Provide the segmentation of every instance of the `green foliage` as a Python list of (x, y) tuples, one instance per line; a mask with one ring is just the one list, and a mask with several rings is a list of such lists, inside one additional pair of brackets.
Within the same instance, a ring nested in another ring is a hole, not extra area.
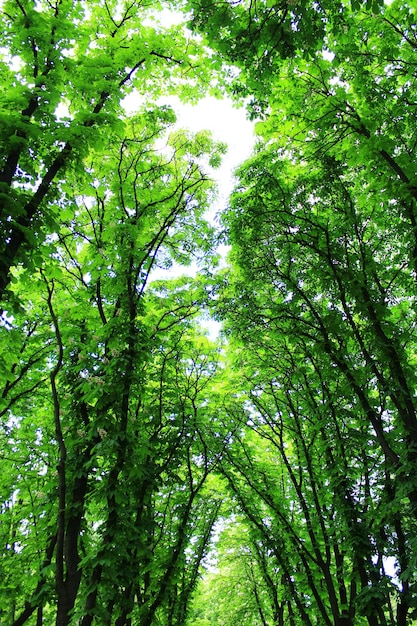
[[(215, 5), (193, 4), (193, 27), (199, 29), (207, 21), (213, 44), (225, 60), (237, 66), (232, 92), (252, 97), (248, 112), (258, 119), (259, 143), (252, 158), (238, 169), (236, 188), (223, 218), (225, 243), (231, 246), (228, 269), (219, 274), (217, 297), (219, 318), (223, 321), (228, 342), (228, 362), (239, 382), (240, 396), (228, 412), (235, 417), (240, 410), (241, 426), (226, 454), (222, 468), (235, 503), (235, 514), (244, 516), (256, 541), (257, 582), (265, 575), (264, 561), (281, 575), (270, 587), (274, 594), (263, 599), (261, 623), (322, 624), (406, 624), (413, 614), (415, 588), (413, 575), (416, 510), (416, 471), (417, 430), (415, 393), (416, 203), (413, 162), (416, 126), (413, 70), (416, 50), (415, 9), (408, 3), (277, 3), (239, 3)], [(391, 561), (401, 582), (397, 587), (386, 565)], [(268, 38), (269, 29), (275, 28), (275, 37)], [(274, 605), (273, 617), (265, 617)]]
[[(268, 573), (266, 580), (258, 561), (255, 547), (251, 544), (250, 529), (245, 524), (243, 519), (234, 519), (222, 529), (216, 548), (218, 566), (205, 573), (198, 593), (192, 605), (189, 621), (197, 626), (218, 625), (230, 625), (240, 623), (254, 626), (260, 623), (260, 614), (268, 622), (273, 619), (273, 613), (268, 606)], [(274, 583), (279, 584), (278, 580), (274, 579)], [(275, 575), (271, 570), (272, 579)]]
[(0, 140), (1, 150), (1, 223), (5, 238), (0, 251), (0, 293), (2, 297), (10, 280), (10, 268), (19, 262), (28, 265), (47, 235), (55, 231), (59, 223), (55, 200), (71, 202), (72, 195), (62, 182), (73, 173), (79, 179), (88, 175), (89, 151), (104, 150), (109, 143), (115, 143), (123, 132), (125, 115), (121, 105), (125, 95), (135, 94), (139, 101), (145, 97), (149, 101), (173, 92), (185, 100), (194, 100), (211, 88), (218, 91), (220, 76), (201, 45), (177, 27), (163, 28), (156, 16), (162, 8), (160, 2), (142, 3), (94, 2), (89, 8), (82, 2), (62, 1), (55, 3), (25, 1), (3, 3), (0, 23), (3, 35), (3, 68)]
[[(218, 625), (405, 626), (416, 617), (417, 424), (416, 353), (417, 198), (414, 159), (416, 138), (415, 9), (409, 2), (369, 0), (143, 3), (6, 0), (2, 4), (0, 214), (3, 236), (0, 251), (1, 342), (0, 369), (0, 462), (1, 524), (0, 621), (9, 624), (151, 626)], [(219, 237), (203, 217), (217, 193), (209, 172), (220, 164), (226, 147), (203, 130), (195, 134), (174, 127), (175, 113), (157, 98), (174, 93), (185, 101), (224, 90), (247, 102), (249, 116), (258, 120), (259, 141), (252, 157), (236, 172), (236, 186), (223, 217), (222, 241), (230, 246), (229, 265), (214, 275)], [(224, 345), (210, 342), (197, 323), (210, 310), (224, 323)], [(200, 267), (197, 276), (153, 281), (152, 271), (175, 265)], [(183, 10), (190, 26), (162, 26), (161, 10)], [(129, 117), (122, 106), (127, 94), (138, 98), (137, 110)]]
[(2, 492), (5, 523), (2, 527), (3, 569), (0, 606), (7, 607), (7, 598), (13, 596), (12, 608), (1, 615), (11, 623), (29, 622), (35, 612), (63, 624), (108, 620), (124, 623), (130, 615), (143, 624), (170, 618), (172, 625), (182, 623), (220, 506), (219, 495), (204, 483), (215, 467), (227, 433), (227, 424), (217, 426), (217, 453), (208, 455), (209, 422), (217, 423), (208, 393), (217, 372), (218, 351), (199, 330), (195, 320), (207, 298), (204, 276), (148, 284), (152, 268), (196, 262), (204, 269), (213, 257), (213, 230), (202, 217), (215, 191), (206, 169), (219, 159), (225, 148), (203, 132), (193, 136), (183, 130), (168, 134), (175, 119), (172, 110), (148, 104), (84, 157), (85, 172), (67, 172), (59, 202), (49, 204), (60, 226), (38, 246), (40, 256), (15, 271), (10, 290), (17, 305), (1, 327), (6, 349), (2, 364)]

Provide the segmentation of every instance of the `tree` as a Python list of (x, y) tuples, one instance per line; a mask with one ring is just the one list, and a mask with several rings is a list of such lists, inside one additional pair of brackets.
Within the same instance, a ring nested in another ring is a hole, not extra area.
[[(237, 339), (235, 362), (248, 386), (243, 406), (252, 407), (245, 421), (277, 451), (278, 457), (271, 464), (284, 467), (290, 484), (280, 497), (281, 505), (274, 501), (274, 482), (263, 469), (268, 454), (259, 444), (247, 448), (246, 459), (239, 451), (246, 448), (245, 438), (238, 442), (236, 456), (231, 462), (237, 466), (247, 490), (248, 483), (275, 515), (284, 515), (290, 536), (297, 520), (308, 525), (311, 545), (305, 566), (315, 564), (309, 575), (309, 585), (313, 590), (317, 580), (329, 580), (328, 593), (333, 594), (327, 551), (334, 542), (334, 567), (353, 567), (355, 583), (365, 591), (374, 584), (381, 592), (381, 582), (372, 565), (394, 554), (398, 559), (399, 574), (404, 581), (400, 613), (414, 606), (411, 569), (415, 528), (415, 483), (412, 414), (407, 412), (404, 394), (414, 387), (412, 364), (414, 352), (412, 296), (415, 279), (403, 266), (402, 245), (391, 214), (374, 209), (372, 219), (362, 218), (357, 204), (360, 193), (354, 181), (323, 168), (287, 163), (270, 149), (263, 151), (240, 170), (240, 184), (227, 217), (235, 268), (223, 277), (222, 310), (231, 332)], [(243, 499), (243, 485), (231, 478), (237, 498)], [(354, 552), (340, 561), (336, 551), (345, 554), (348, 540)], [(287, 503), (294, 503), (296, 516), (291, 522)], [(294, 540), (303, 536), (302, 526), (294, 532)], [(335, 508), (327, 499), (329, 491), (338, 504)], [(240, 505), (249, 507), (250, 491)], [(245, 511), (261, 524), (262, 516)], [(265, 475), (263, 487), (258, 485), (259, 475)], [(283, 530), (274, 529), (273, 536), (282, 536)], [(336, 612), (328, 623), (338, 623)], [(398, 381), (403, 372), (407, 385)], [(356, 535), (362, 525), (363, 537)], [(302, 553), (308, 544), (303, 538)], [(294, 555), (296, 546), (287, 549)], [(314, 509), (317, 517), (310, 521)]]
[[(172, 625), (181, 623), (220, 506), (215, 495), (207, 500), (206, 480), (216, 463), (216, 456), (207, 457), (203, 426), (211, 412), (205, 395), (216, 370), (216, 350), (198, 334), (193, 320), (206, 300), (206, 279), (179, 279), (171, 284), (156, 284), (146, 302), (144, 292), (152, 266), (199, 259), (207, 265), (212, 247), (212, 231), (202, 216), (215, 189), (203, 167), (217, 164), (224, 149), (204, 132), (192, 137), (183, 132), (173, 133), (165, 145), (158, 146), (175, 117), (168, 108), (146, 108), (125, 126), (116, 146), (111, 136), (104, 152), (90, 151), (87, 176), (75, 177), (72, 201), (62, 202), (60, 231), (43, 243), (43, 258), (37, 273), (27, 268), (15, 270), (12, 288), (20, 305), (11, 319), (5, 319), (2, 329), (9, 349), (3, 362), (3, 437), (8, 449), (3, 458), (5, 485), (4, 570), (3, 591), (13, 597), (13, 608), (7, 619), (15, 625), (27, 622), (36, 610), (38, 622), (45, 615), (58, 624), (103, 622), (118, 624), (152, 624), (159, 614), (169, 615)], [(22, 467), (29, 467), (29, 476), (22, 475)]]
[[(229, 347), (241, 379), (247, 426), (257, 437), (244, 432), (228, 458), (238, 474), (225, 469), (241, 512), (284, 558), (279, 566), (284, 575), (287, 564), (301, 624), (317, 618), (330, 624), (365, 619), (370, 623), (406, 624), (415, 607), (414, 566), (416, 481), (415, 466), (416, 437), (415, 372), (415, 194), (412, 159), (416, 130), (412, 73), (416, 42), (412, 8), (406, 2), (394, 2), (376, 15), (348, 4), (298, 3), (293, 10), (283, 5), (269, 10), (264, 3), (227, 5), (217, 50), (240, 67), (234, 90), (254, 96), (254, 112), (265, 116), (257, 125), (261, 139), (252, 159), (239, 169), (236, 189), (224, 218), (226, 242), (231, 245), (230, 268), (219, 279), (219, 316), (228, 325)], [(313, 46), (297, 45), (288, 53), (279, 48), (277, 40), (267, 36), (268, 29), (279, 21), (291, 42), (312, 35), (314, 24), (305, 11), (314, 11), (322, 33)], [(398, 601), (389, 606), (396, 593), (383, 567), (389, 557), (394, 557), (400, 581)], [(214, 24), (219, 15), (214, 7), (198, 6), (193, 16), (195, 28), (203, 14)], [(254, 47), (254, 64), (238, 56), (247, 38)], [(278, 496), (272, 476), (285, 476), (285, 490)], [(262, 521), (267, 514), (276, 522), (272, 531)], [(315, 608), (302, 615), (306, 595)], [(277, 455), (269, 462), (263, 439)], [(230, 56), (225, 43), (235, 33)], [(340, 580), (350, 580), (351, 587), (342, 588)], [(328, 489), (337, 505), (327, 501)]]
[[(230, 91), (236, 98), (246, 97), (249, 111), (254, 120), (271, 109), (274, 96), (281, 92), (277, 75), (282, 67), (289, 65), (298, 68), (299, 62), (314, 60), (323, 49), (327, 49), (333, 37), (342, 39), (351, 48), (356, 46), (356, 37), (347, 37), (349, 26), (356, 27), (362, 18), (364, 9), (375, 17), (384, 8), (383, 0), (324, 0), (319, 3), (308, 0), (281, 0), (272, 4), (264, 0), (249, 1), (241, 0), (232, 3), (216, 2), (208, 3), (204, 0), (191, 0), (187, 3), (190, 13), (190, 28), (201, 35), (210, 47), (214, 48), (222, 59), (240, 69), (231, 72)], [(407, 3), (399, 3), (406, 12), (410, 10)], [(344, 49), (341, 58), (345, 59)]]

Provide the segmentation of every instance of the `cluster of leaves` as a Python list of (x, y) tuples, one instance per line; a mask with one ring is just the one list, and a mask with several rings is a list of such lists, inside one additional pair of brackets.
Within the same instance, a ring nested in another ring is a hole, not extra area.
[(301, 59), (310, 60), (315, 58), (317, 51), (327, 48), (329, 34), (334, 35), (338, 40), (340, 35), (349, 33), (345, 18), (349, 15), (356, 21), (363, 8), (378, 15), (383, 5), (383, 0), (328, 0), (317, 3), (310, 0), (281, 0), (277, 2), (271, 2), (267, 0), (239, 0), (235, 2), (206, 2), (206, 0), (189, 0), (187, 4), (190, 14), (190, 28), (200, 34), (210, 46), (216, 50), (226, 62), (232, 64), (238, 70), (231, 73), (230, 93), (239, 99), (243, 97), (248, 98), (250, 115), (254, 120), (270, 108), (270, 90), (280, 89), (278, 78), (281, 66), (289, 62), (298, 63)]

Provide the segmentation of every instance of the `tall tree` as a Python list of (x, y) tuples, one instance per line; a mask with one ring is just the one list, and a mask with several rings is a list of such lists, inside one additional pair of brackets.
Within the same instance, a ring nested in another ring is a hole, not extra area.
[(144, 292), (152, 266), (197, 260), (208, 264), (213, 242), (212, 230), (202, 217), (213, 192), (213, 184), (204, 170), (208, 163), (217, 164), (224, 148), (203, 132), (193, 137), (178, 131), (168, 139), (166, 130), (174, 120), (172, 110), (145, 107), (125, 128), (116, 145), (110, 136), (105, 152), (89, 151), (88, 176), (74, 177), (72, 201), (60, 201), (61, 225), (58, 233), (43, 244), (44, 257), (37, 272), (22, 268), (15, 273), (12, 287), (21, 306), (1, 327), (7, 349), (3, 365), (3, 443), (4, 506), (8, 523), (4, 525), (3, 592), (14, 598), (7, 620), (15, 625), (26, 623), (36, 611), (38, 622), (44, 616), (58, 625), (78, 622), (85, 626), (96, 620), (121, 626), (136, 623), (151, 625), (160, 613), (170, 616), (172, 625), (180, 623), (188, 601), (196, 581), (198, 565), (205, 553), (219, 506), (216, 496), (204, 494), (206, 481), (218, 458), (207, 454), (204, 424), (211, 412), (206, 393), (216, 370), (216, 350), (196, 334), (194, 319), (207, 298), (205, 279), (179, 279), (171, 285), (159, 284), (146, 304)]
[[(408, 2), (395, 2), (380, 8), (346, 3), (282, 3), (270, 8), (266, 2), (228, 5), (194, 3), (193, 26), (198, 29), (206, 18), (211, 29), (224, 24), (212, 41), (223, 57), (239, 66), (233, 88), (237, 94), (252, 95), (252, 113), (264, 117), (257, 127), (262, 139), (253, 157), (239, 170), (236, 190), (224, 219), (232, 269), (220, 278), (220, 313), (235, 340), (229, 346), (246, 387), (243, 406), (249, 407), (248, 424), (260, 440), (244, 434), (231, 461), (241, 478), (224, 468), (239, 503), (254, 526), (276, 546), (286, 524), (289, 535), (297, 522), (301, 523), (286, 551), (301, 559), (290, 566), (290, 584), (297, 583), (292, 593), (300, 599), (299, 620), (320, 619), (330, 624), (366, 619), (371, 623), (407, 624), (415, 608), (416, 431), (415, 374), (415, 194), (413, 156), (416, 132), (414, 74), (416, 39), (414, 8)], [(277, 501), (275, 486), (265, 465), (286, 476), (286, 486), (296, 513), (293, 523), (285, 491)], [(395, 589), (384, 572), (384, 562), (393, 555), (400, 580), (398, 601), (389, 609)], [(262, 524), (264, 506), (282, 521), (269, 533)], [(277, 457), (269, 464), (262, 440), (276, 447)], [(306, 592), (315, 609), (301, 615)], [(243, 54), (246, 43), (252, 47), (251, 61)], [(333, 492), (334, 505), (326, 501), (326, 488)], [(341, 581), (347, 579), (355, 586), (344, 589)], [(289, 561), (288, 557), (280, 566), (283, 573)]]
[[(287, 475), (288, 485), (276, 504), (274, 483), (263, 468), (268, 455), (260, 443), (248, 447), (243, 437), (231, 462), (243, 477), (242, 484), (225, 471), (248, 516), (262, 526), (262, 515), (251, 512), (248, 503), (253, 501), (247, 489), (248, 483), (275, 515), (284, 516), (290, 536), (297, 542), (304, 534), (302, 526), (294, 532), (296, 520), (307, 526), (309, 539), (290, 547), (293, 554), (299, 544), (309, 586), (318, 603), (321, 594), (314, 590), (319, 579), (325, 580), (330, 603), (337, 587), (340, 598), (347, 596), (332, 575), (354, 581), (354, 589), (380, 594), (384, 559), (395, 555), (403, 583), (396, 624), (405, 624), (407, 612), (414, 606), (413, 550), (415, 531), (415, 476), (413, 421), (414, 356), (413, 307), (414, 279), (403, 260), (406, 252), (392, 216), (383, 205), (374, 209), (370, 220), (367, 207), (360, 206), (362, 178), (359, 172), (355, 181), (327, 162), (324, 166), (288, 162), (275, 154), (271, 145), (240, 170), (240, 184), (226, 218), (233, 247), (231, 257), (235, 266), (223, 277), (223, 313), (232, 334), (242, 342), (230, 347), (249, 394), (243, 406), (251, 407), (247, 419), (250, 428), (277, 450), (275, 462)], [(367, 599), (352, 590), (355, 609), (368, 616)], [(332, 617), (326, 617), (327, 608), (317, 605), (327, 623), (336, 623), (344, 611), (332, 609)], [(384, 625), (386, 618), (373, 597), (373, 619)], [(302, 567), (294, 562), (293, 569), (300, 573)], [(282, 536), (284, 531), (275, 529), (272, 534)], [(326, 500), (330, 491), (335, 504)], [(349, 543), (353, 551), (346, 556)]]

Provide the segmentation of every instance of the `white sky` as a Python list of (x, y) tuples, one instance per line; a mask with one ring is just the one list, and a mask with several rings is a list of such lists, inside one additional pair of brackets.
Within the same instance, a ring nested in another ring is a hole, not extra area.
[[(221, 167), (213, 171), (213, 175), (218, 185), (218, 198), (209, 216), (212, 220), (216, 214), (227, 206), (228, 198), (234, 186), (233, 173), (237, 166), (250, 156), (255, 141), (254, 130), (254, 123), (247, 120), (245, 109), (234, 107), (229, 99), (219, 100), (208, 96), (195, 105), (184, 105), (180, 103), (170, 102), (177, 114), (177, 122), (179, 127), (188, 129), (194, 132), (204, 129), (211, 130), (214, 139), (227, 143), (228, 149), (222, 160)], [(220, 330), (221, 324), (213, 320), (200, 320), (200, 324), (207, 330), (211, 339), (215, 339)], [(178, 268), (179, 274), (192, 272), (194, 268)], [(218, 251), (226, 255), (226, 250), (222, 245)], [(157, 278), (164, 277), (164, 273), (160, 276), (157, 272)]]
[[(193, 131), (207, 129), (211, 131), (215, 139), (225, 142), (228, 146), (228, 150), (219, 169), (214, 171), (219, 187), (219, 196), (213, 211), (213, 216), (226, 207), (229, 195), (233, 188), (233, 172), (251, 153), (254, 143), (254, 124), (247, 120), (244, 108), (234, 108), (230, 100), (217, 100), (213, 98), (206, 98), (196, 105), (182, 105), (180, 109), (175, 108), (178, 112), (178, 121), (180, 126), (188, 128)], [(200, 322), (208, 331), (210, 338), (214, 339), (220, 331), (221, 324), (213, 320), (201, 320)], [(219, 250), (225, 254), (226, 250)]]
[(229, 99), (219, 100), (208, 96), (195, 105), (184, 105), (180, 103), (176, 104), (173, 98), (169, 100), (177, 114), (179, 127), (187, 128), (194, 132), (204, 129), (210, 130), (216, 140), (224, 141), (228, 146), (228, 151), (223, 160), (222, 166), (218, 172), (222, 192), (227, 194), (231, 191), (232, 183), (232, 171), (249, 156), (254, 143), (254, 124), (246, 119), (246, 113), (244, 108), (235, 108)]
[[(177, 116), (177, 126), (195, 132), (206, 129), (211, 131), (214, 139), (226, 143), (228, 147), (227, 153), (223, 158), (221, 167), (213, 172), (219, 186), (219, 195), (218, 208), (227, 201), (227, 198), (233, 187), (233, 170), (249, 156), (255, 141), (254, 132), (254, 123), (247, 120), (245, 109), (234, 107), (230, 99), (219, 100), (212, 97), (206, 97), (194, 105), (181, 103), (179, 99), (174, 97), (160, 98), (159, 104), (171, 105)], [(128, 112), (133, 112), (138, 104), (134, 93), (124, 99), (124, 106)]]
[(214, 139), (226, 143), (229, 148), (223, 158), (221, 167), (212, 172), (218, 185), (219, 195), (218, 199), (210, 214), (210, 219), (214, 219), (216, 213), (226, 206), (228, 197), (234, 187), (233, 173), (237, 166), (250, 156), (255, 140), (254, 133), (254, 123), (247, 120), (245, 108), (236, 108), (229, 99), (220, 100), (208, 96), (195, 105), (184, 105), (173, 99), (169, 101), (177, 115), (177, 121), (178, 127), (188, 129), (194, 132), (206, 129), (211, 131)]
[[(219, 100), (212, 97), (206, 97), (194, 105), (181, 103), (179, 99), (174, 97), (160, 98), (159, 104), (171, 105), (177, 116), (177, 127), (187, 129), (193, 132), (197, 132), (201, 130), (211, 130), (214, 139), (226, 143), (228, 147), (227, 153), (223, 157), (221, 166), (211, 172), (218, 185), (218, 197), (208, 217), (216, 222), (215, 215), (227, 206), (228, 197), (234, 187), (233, 173), (237, 166), (250, 156), (255, 141), (254, 128), (254, 123), (247, 120), (245, 108), (236, 108), (230, 99)], [(152, 280), (167, 278), (177, 275), (185, 274), (192, 275), (197, 271), (196, 266), (183, 267), (175, 265), (169, 270), (156, 269), (152, 273)], [(211, 338), (216, 338), (220, 325), (217, 321), (200, 321), (208, 331)], [(134, 112), (138, 104), (137, 96), (133, 93), (124, 100), (124, 106), (127, 112)], [(226, 250), (223, 246), (218, 249), (221, 254), (225, 254)]]

